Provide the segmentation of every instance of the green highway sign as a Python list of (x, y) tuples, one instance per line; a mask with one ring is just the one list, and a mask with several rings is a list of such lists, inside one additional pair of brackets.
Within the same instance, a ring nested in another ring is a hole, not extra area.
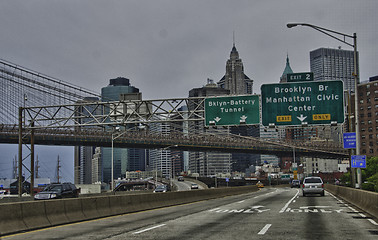
[(295, 73), (287, 74), (287, 82), (293, 82), (308, 81), (312, 81), (314, 80), (312, 72), (304, 72), (302, 73)]
[(269, 84), (265, 84), (261, 86), (262, 116), (262, 123), (264, 126), (268, 126), (272, 124), (277, 125), (303, 125), (307, 124), (315, 125), (337, 123), (344, 123), (343, 81), (313, 81), (311, 82), (299, 82), (291, 83)]
[(259, 124), (260, 120), (259, 105), (259, 96), (255, 95), (244, 95), (242, 96), (220, 97), (213, 97), (205, 99), (205, 125), (207, 126), (211, 125), (222, 126), (234, 125), (247, 124)]

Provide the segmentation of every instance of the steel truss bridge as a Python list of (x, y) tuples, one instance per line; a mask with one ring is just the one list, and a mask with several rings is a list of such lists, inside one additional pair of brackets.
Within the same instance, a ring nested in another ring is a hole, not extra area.
[[(283, 142), (230, 134), (230, 127), (204, 127), (204, 98), (184, 98), (149, 100), (130, 100), (101, 102), (99, 95), (90, 91), (7, 62), (0, 59), (0, 73), (2, 98), (1, 109), (2, 113), (0, 129), (0, 143), (19, 143), (19, 176), (22, 175), (23, 162), (26, 158), (30, 158), (31, 166), (29, 170), (31, 174), (31, 185), (34, 181), (34, 144), (78, 146), (88, 145), (93, 146), (111, 146), (113, 141), (115, 147), (136, 148), (162, 148), (173, 147), (178, 150), (197, 151), (212, 151), (266, 154), (281, 156), (292, 156), (294, 148), (296, 156), (312, 156), (330, 158), (346, 158), (349, 154), (341, 146), (330, 141), (312, 142)], [(22, 157), (22, 148), (25, 144), (31, 152), (26, 157)], [(28, 106), (31, 101), (33, 107)]]

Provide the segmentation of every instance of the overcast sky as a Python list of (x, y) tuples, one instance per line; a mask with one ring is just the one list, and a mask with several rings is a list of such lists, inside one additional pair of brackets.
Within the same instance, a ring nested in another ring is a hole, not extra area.
[[(243, 62), (245, 74), (254, 80), (253, 93), (260, 93), (260, 85), (267, 83), (277, 83), (284, 69), (287, 53), (294, 72), (310, 72), (309, 59), (309, 52), (321, 47), (352, 49), (348, 46), (310, 28), (300, 27), (289, 29), (285, 26), (289, 22), (305, 22), (348, 34), (357, 33), (360, 58), (360, 76), (362, 81), (378, 74), (378, 50), (377, 46), (378, 32), (378, 1), (374, 0), (228, 0), (108, 0), (104, 1), (96, 0), (13, 0), (0, 2), (0, 58), (65, 81), (98, 92), (109, 83), (109, 79), (121, 76), (129, 78), (132, 85), (140, 89), (144, 99), (153, 99), (187, 97), (190, 89), (204, 86), (208, 77), (218, 82), (225, 73), (225, 66), (232, 47), (234, 31), (236, 47)], [(10, 160), (15, 156), (15, 152), (6, 157), (0, 155), (0, 167), (2, 162)], [(0, 170), (0, 177), (5, 174)], [(68, 154), (65, 158), (73, 158)]]

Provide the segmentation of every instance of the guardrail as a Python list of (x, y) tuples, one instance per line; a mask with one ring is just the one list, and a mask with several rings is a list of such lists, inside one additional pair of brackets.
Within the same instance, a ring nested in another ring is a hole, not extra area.
[(340, 186), (328, 184), (325, 184), (325, 189), (335, 195), (344, 199), (377, 218), (378, 218), (378, 193), (369, 191)]
[(0, 204), (0, 211), (1, 215), (0, 222), (0, 236), (20, 232), (64, 224), (117, 215), (145, 210), (171, 206), (176, 205), (211, 199), (257, 191), (257, 186), (243, 186), (241, 187), (235, 187), (211, 189), (207, 189), (192, 191), (186, 191), (162, 193), (155, 193), (136, 195), (117, 195), (57, 200), (49, 200), (8, 203)]

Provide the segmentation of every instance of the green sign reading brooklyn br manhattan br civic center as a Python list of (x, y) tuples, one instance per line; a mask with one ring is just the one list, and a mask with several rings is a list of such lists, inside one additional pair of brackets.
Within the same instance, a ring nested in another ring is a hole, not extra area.
[(296, 125), (309, 124), (316, 125), (336, 123), (344, 123), (343, 81), (312, 81), (310, 82), (281, 83), (279, 84), (266, 84), (261, 86), (262, 116), (262, 124), (265, 126), (269, 126), (269, 124), (282, 125)]
[(255, 95), (245, 95), (241, 96), (217, 97), (205, 98), (205, 125), (207, 126), (211, 125), (222, 126), (232, 125), (249, 124), (259, 124), (260, 120), (259, 107), (259, 96)]

